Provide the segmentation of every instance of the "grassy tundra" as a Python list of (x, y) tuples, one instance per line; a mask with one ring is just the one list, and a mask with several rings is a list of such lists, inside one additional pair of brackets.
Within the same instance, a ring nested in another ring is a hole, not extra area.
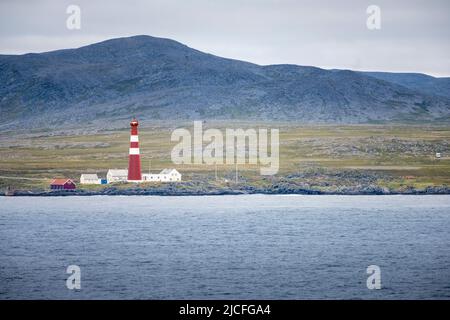
[[(342, 126), (320, 125), (298, 125), (286, 123), (273, 123), (267, 124), (210, 122), (204, 124), (204, 130), (212, 127), (221, 129), (225, 134), (225, 127), (246, 129), (258, 127), (280, 128), (280, 170), (276, 176), (262, 178), (256, 165), (239, 165), (239, 185), (261, 187), (287, 182), (314, 190), (330, 191), (368, 185), (373, 185), (393, 190), (400, 190), (411, 187), (418, 189), (430, 186), (450, 186), (450, 126), (380, 125), (352, 125)], [(116, 131), (78, 132), (69, 130), (65, 132), (40, 131), (19, 135), (0, 133), (0, 189), (4, 190), (8, 186), (14, 189), (47, 189), (52, 177), (67, 177), (78, 181), (80, 174), (93, 172), (104, 178), (109, 168), (126, 168), (128, 159), (129, 135), (128, 127)], [(172, 165), (170, 158), (170, 152), (176, 143), (170, 141), (171, 132), (176, 126), (169, 124), (155, 124), (149, 126), (143, 123), (140, 133), (142, 170), (156, 172), (167, 167), (176, 167), (183, 175), (183, 183), (202, 183), (206, 186), (217, 187), (234, 184), (235, 168), (229, 165), (218, 165), (216, 181), (214, 166), (202, 165)], [(193, 131), (193, 122), (177, 126)], [(77, 186), (81, 188), (98, 189), (105, 186)], [(435, 157), (436, 152), (443, 154), (441, 160)], [(149, 183), (143, 187), (153, 187)]]

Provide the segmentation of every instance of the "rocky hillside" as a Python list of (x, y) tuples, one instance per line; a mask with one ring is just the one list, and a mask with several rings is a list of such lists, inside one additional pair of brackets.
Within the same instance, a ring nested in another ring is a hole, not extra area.
[(376, 72), (363, 72), (363, 74), (367, 75), (386, 81), (398, 84), (417, 91), (432, 95), (439, 95), (445, 97), (450, 98), (450, 78), (436, 78), (428, 75), (417, 73), (398, 73)]
[(61, 50), (38, 54), (12, 55), (0, 55), (0, 129), (8, 129), (20, 123), (22, 128), (63, 125), (81, 127), (94, 121), (114, 126), (117, 121), (135, 115), (142, 119), (233, 119), (284, 120), (309, 123), (361, 123), (379, 121), (450, 121), (450, 85), (448, 81), (422, 75), (429, 81), (437, 80), (443, 83), (438, 87), (400, 79), (394, 74), (363, 73), (344, 70), (325, 70), (318, 68), (293, 65), (276, 65), (262, 66), (240, 61), (222, 58), (195, 50), (173, 40), (144, 36), (136, 36), (110, 40), (75, 49)]

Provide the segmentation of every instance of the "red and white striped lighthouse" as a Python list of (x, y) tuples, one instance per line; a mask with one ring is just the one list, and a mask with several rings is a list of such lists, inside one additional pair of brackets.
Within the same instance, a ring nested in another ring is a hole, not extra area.
[(130, 143), (129, 156), (128, 177), (128, 181), (133, 182), (140, 182), (142, 179), (141, 170), (140, 153), (139, 149), (138, 128), (138, 121), (134, 118), (130, 123), (131, 129)]

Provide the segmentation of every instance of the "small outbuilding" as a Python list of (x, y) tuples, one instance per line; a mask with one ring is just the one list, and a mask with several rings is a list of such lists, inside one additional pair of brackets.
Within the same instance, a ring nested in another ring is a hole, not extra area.
[(53, 190), (72, 190), (76, 189), (76, 184), (70, 179), (63, 178), (61, 179), (53, 179), (53, 180), (50, 185), (50, 189)]
[(128, 180), (128, 170), (126, 169), (109, 169), (107, 173), (107, 181), (108, 183), (121, 182), (127, 182)]
[(163, 182), (170, 182), (181, 181), (181, 174), (175, 169), (165, 169), (160, 172), (161, 180)]
[(80, 178), (80, 183), (83, 184), (101, 184), (101, 180), (98, 178), (97, 174), (82, 174)]

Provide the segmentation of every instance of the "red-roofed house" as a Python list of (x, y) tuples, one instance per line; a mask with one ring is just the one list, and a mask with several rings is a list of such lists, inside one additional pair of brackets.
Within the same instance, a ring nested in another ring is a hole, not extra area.
[(53, 179), (53, 180), (50, 185), (50, 189), (53, 190), (72, 190), (76, 189), (76, 185), (75, 184), (71, 179), (67, 179), (63, 178), (64, 179)]

